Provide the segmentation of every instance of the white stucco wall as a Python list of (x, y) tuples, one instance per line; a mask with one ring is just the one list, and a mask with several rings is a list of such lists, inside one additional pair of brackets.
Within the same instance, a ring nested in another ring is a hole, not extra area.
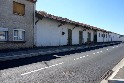
[[(88, 30), (88, 29), (84, 31), (83, 32), (84, 28), (82, 27), (75, 27), (74, 25), (70, 24), (66, 24), (59, 27), (58, 26), (60, 23), (55, 20), (50, 19), (46, 18), (41, 19), (43, 20), (38, 21), (35, 27), (34, 31), (35, 35), (34, 33), (35, 38), (34, 36), (34, 41), (36, 46), (60, 46), (67, 45), (68, 43), (68, 29), (71, 29), (72, 31), (72, 45), (76, 45), (79, 44), (79, 31), (83, 31), (82, 37), (83, 37), (82, 43), (86, 43), (87, 41), (88, 36), (88, 32), (92, 33), (91, 34), (91, 41), (94, 41), (94, 31), (92, 30)], [(110, 42), (112, 38), (112, 41), (118, 41), (120, 40), (119, 35), (118, 35), (114, 33), (109, 33), (109, 34), (101, 31), (97, 31), (97, 42), (108, 42), (108, 41)], [(105, 34), (105, 36), (103, 39), (102, 34)], [(63, 34), (62, 36), (62, 32), (65, 32), (64, 36)], [(107, 34), (107, 38), (106, 39), (106, 34)], [(99, 38), (99, 34), (100, 32), (100, 36)], [(111, 37), (108, 36), (111, 35)], [(37, 21), (37, 18), (36, 19)]]
[[(60, 23), (54, 20), (49, 19), (47, 18), (43, 18), (43, 19), (39, 21), (36, 25), (35, 32), (35, 37), (36, 35), (35, 40), (35, 45), (38, 46), (56, 46), (67, 45), (68, 41), (68, 29), (71, 29), (72, 31), (72, 45), (80, 44), (79, 43), (79, 31), (83, 31), (84, 28), (82, 27), (78, 27), (74, 28), (74, 25), (70, 24), (66, 24), (59, 27), (58, 26)], [(82, 34), (84, 39), (86, 39), (87, 36), (88, 35), (83, 32), (83, 34)], [(65, 32), (64, 36), (63, 34), (62, 36), (62, 32)], [(91, 35), (91, 39), (93, 40), (93, 38)], [(91, 34), (93, 34), (92, 32)]]
[(118, 41), (117, 35), (115, 33), (111, 33), (112, 42), (113, 41)]
[(109, 36), (109, 41), (112, 41), (110, 40), (115, 41), (120, 41), (119, 35), (114, 33), (110, 33), (108, 34), (112, 36), (110, 38)]
[[(108, 33), (103, 33), (105, 34), (104, 41), (104, 42), (108, 42), (109, 41), (108, 37)], [(107, 36), (106, 37), (106, 35), (107, 35)]]
[(114, 41), (120, 41), (120, 39), (118, 34), (114, 34)]
[(113, 34), (112, 33), (108, 34), (110, 35), (109, 40), (109, 42), (113, 41)]
[[(79, 44), (79, 31), (80, 31), (84, 30), (80, 28), (76, 28), (72, 30), (72, 43), (73, 45), (78, 44)], [(73, 27), (72, 25), (71, 27)]]
[[(97, 31), (97, 42), (103, 42), (103, 37), (102, 36), (103, 32), (101, 31)], [(100, 37), (99, 35), (100, 32)]]
[(94, 39), (94, 31), (92, 30), (88, 30), (86, 31), (91, 33), (91, 40), (93, 43)]
[(84, 43), (88, 42), (87, 41), (88, 36), (88, 32), (92, 33), (91, 34), (91, 42), (95, 41), (94, 40), (94, 31), (92, 30), (85, 30), (87, 31), (83, 31), (83, 35)]
[(124, 37), (120, 37), (120, 41), (124, 42)]
[(88, 35), (87, 36), (87, 31), (83, 31), (83, 35), (84, 43), (88, 42), (87, 41)]
[[(109, 38), (109, 34), (107, 32), (97, 31), (97, 42), (107, 42), (111, 41), (111, 38)], [(105, 35), (103, 38), (102, 34), (106, 34)], [(99, 34), (100, 32), (100, 36), (99, 38)], [(107, 38), (106, 36), (107, 34)]]
[[(58, 36), (59, 29), (56, 25), (55, 27), (54, 21), (44, 19), (42, 20), (41, 20), (37, 23), (36, 28), (36, 46), (52, 46), (59, 45), (60, 41), (59, 43), (59, 34)], [(49, 26), (48, 24), (49, 22)]]

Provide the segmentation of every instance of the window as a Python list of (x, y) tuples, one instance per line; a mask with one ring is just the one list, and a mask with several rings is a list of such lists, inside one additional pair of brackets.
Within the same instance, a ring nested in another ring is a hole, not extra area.
[(0, 31), (0, 41), (7, 41), (7, 36), (8, 32), (6, 31)]
[(105, 37), (105, 34), (102, 34), (102, 37)]
[(103, 37), (103, 34), (101, 34), (101, 37)]
[(99, 32), (99, 36), (100, 38), (100, 34)]
[(107, 39), (107, 35), (106, 33), (106, 37)]
[(105, 37), (105, 33), (103, 36)]
[(111, 35), (109, 35), (109, 38), (111, 38)]
[(7, 41), (8, 39), (8, 28), (0, 28), (0, 41)]
[(102, 37), (104, 37), (104, 34), (101, 34)]
[(25, 13), (25, 5), (20, 3), (18, 3), (14, 1), (13, 4), (13, 13), (17, 15), (23, 16)]
[(13, 40), (16, 41), (25, 41), (25, 30), (21, 29), (14, 29), (13, 32)]

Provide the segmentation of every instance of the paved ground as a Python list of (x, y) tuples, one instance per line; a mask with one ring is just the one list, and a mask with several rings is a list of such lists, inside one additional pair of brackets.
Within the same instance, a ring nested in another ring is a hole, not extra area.
[[(89, 47), (87, 45), (77, 46), (79, 45), (75, 46), (66, 46), (52, 47), (38, 47), (32, 48), (18, 49), (14, 49), (4, 50), (0, 50), (0, 61), (4, 61), (9, 60), (17, 59), (29, 57), (43, 55), (50, 54), (63, 52), (74, 51), (74, 50), (85, 49)], [(109, 44), (111, 43), (97, 44), (91, 45), (91, 46), (93, 50), (95, 46), (95, 49), (97, 47), (101, 47), (109, 45), (117, 44), (120, 42), (116, 43), (118, 42), (114, 43)]]
[(120, 69), (118, 73), (117, 73), (113, 79), (124, 79), (124, 67)]
[[(124, 56), (124, 45), (122, 44), (119, 45), (111, 46), (98, 49), (90, 51), (84, 52), (84, 50), (79, 50), (75, 52), (75, 51), (63, 53), (57, 53), (53, 55), (46, 55), (46, 61), (42, 61), (42, 59), (41, 57), (37, 57), (22, 59), (10, 61), (2, 62), (0, 62), (0, 83), (100, 83), (102, 75), (108, 70), (113, 68)], [(50, 57), (48, 60), (48, 56)], [(52, 61), (51, 59), (52, 57)]]
[(54, 53), (64, 52), (69, 51), (80, 49), (84, 49), (83, 48), (87, 46), (85, 45), (81, 45), (83, 46), (67, 46), (53, 47), (43, 47), (39, 48), (41, 47), (36, 48), (32, 48), (22, 49), (17, 49), (13, 50), (15, 49), (11, 50), (1, 50), (0, 53), (0, 61), (3, 61), (16, 59), (28, 57), (36, 56), (49, 54)]

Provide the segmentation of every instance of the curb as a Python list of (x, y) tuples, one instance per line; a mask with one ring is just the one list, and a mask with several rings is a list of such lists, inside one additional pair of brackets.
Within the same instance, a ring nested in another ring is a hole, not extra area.
[(112, 70), (113, 72), (111, 76), (110, 75), (106, 81), (105, 79), (100, 82), (101, 83), (124, 83), (124, 79), (114, 79), (114, 78), (118, 72), (124, 65), (124, 57)]
[(42, 52), (36, 53), (24, 54), (20, 55), (8, 56), (4, 57), (0, 57), (0, 61), (4, 61), (16, 59), (25, 58), (36, 56), (50, 54), (57, 53), (70, 51), (82, 49), (85, 49), (81, 47), (77, 47), (79, 48), (74, 49), (76, 48), (65, 49), (52, 51)]
[(108, 83), (124, 83), (124, 79), (114, 79), (114, 78), (121, 68), (123, 68), (124, 64), (124, 58), (112, 69), (114, 72), (108, 79)]
[(108, 83), (124, 83), (124, 79), (110, 79), (112, 80), (108, 80)]

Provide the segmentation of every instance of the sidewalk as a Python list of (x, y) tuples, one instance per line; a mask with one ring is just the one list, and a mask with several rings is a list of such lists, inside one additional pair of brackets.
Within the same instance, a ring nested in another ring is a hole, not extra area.
[(124, 57), (113, 69), (114, 73), (109, 77), (108, 82), (109, 83), (124, 83)]
[[(0, 55), (0, 61), (3, 61), (16, 59), (30, 57), (42, 55), (50, 54), (64, 52), (76, 50), (86, 49), (89, 47), (85, 45), (81, 45), (83, 46), (63, 46), (55, 48), (56, 47), (50, 48), (37, 48), (31, 49), (21, 50), (15, 51), (5, 52), (1, 52)], [(91, 48), (103, 46), (109, 46), (110, 44), (104, 44), (100, 45), (92, 45)], [(116, 43), (112, 43), (111, 45), (114, 45)]]

